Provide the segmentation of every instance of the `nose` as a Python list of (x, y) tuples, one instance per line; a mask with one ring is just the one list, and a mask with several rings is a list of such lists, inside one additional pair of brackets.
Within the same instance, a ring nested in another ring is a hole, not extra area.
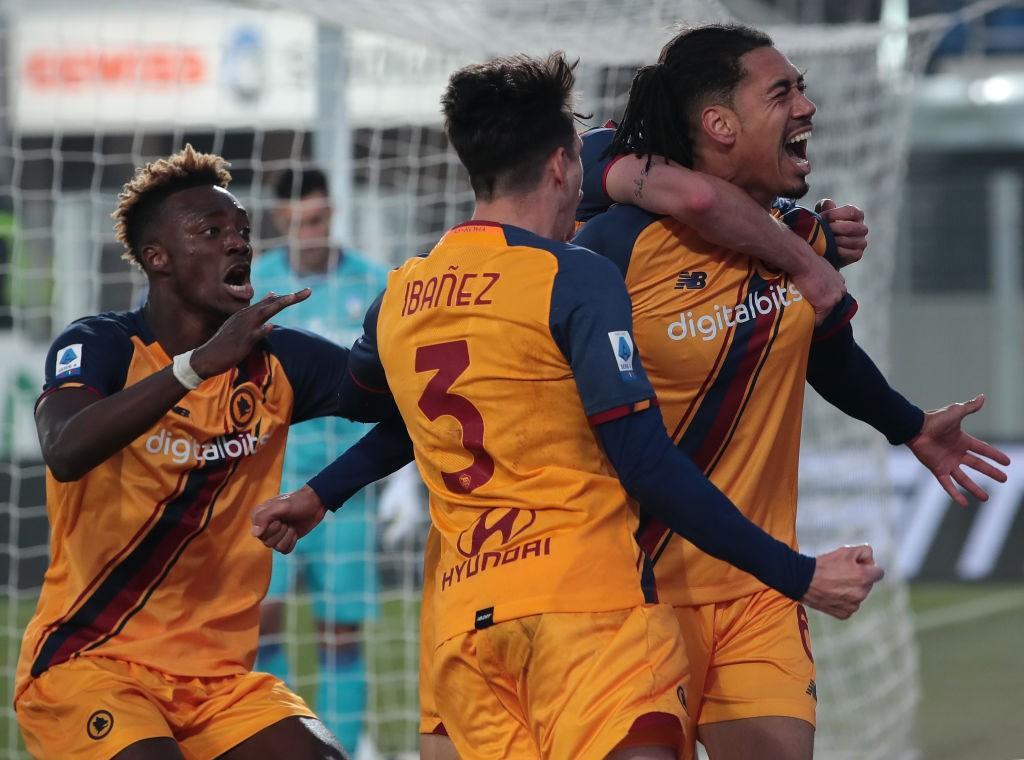
[(805, 93), (798, 93), (798, 97), (794, 104), (794, 117), (802, 119), (810, 119), (816, 112), (816, 105), (809, 99)]
[(229, 254), (234, 254), (246, 252), (250, 249), (250, 243), (241, 232), (236, 229), (230, 229), (225, 236), (225, 252)]

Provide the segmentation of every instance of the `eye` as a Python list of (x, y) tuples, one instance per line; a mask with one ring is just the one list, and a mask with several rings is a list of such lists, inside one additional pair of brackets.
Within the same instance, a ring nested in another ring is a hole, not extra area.
[(247, 241), (250, 239), (251, 233), (251, 228), (248, 226), (241, 226), (238, 231), (241, 236)]
[(210, 238), (216, 237), (219, 233), (219, 228), (215, 226), (209, 226), (211, 227), (204, 228), (201, 233), (204, 236)]

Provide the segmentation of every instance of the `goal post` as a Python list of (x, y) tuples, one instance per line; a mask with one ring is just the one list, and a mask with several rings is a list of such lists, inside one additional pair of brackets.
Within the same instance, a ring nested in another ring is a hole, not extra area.
[[(726, 5), (693, 0), (248, 0), (168, 4), (111, 0), (84, 8), (72, 0), (0, 1), (0, 47), (7, 50), (0, 93), (0, 351), (10, 358), (0, 370), (0, 578), (9, 601), (3, 617), (2, 672), (9, 696), (23, 627), (33, 608), (47, 555), (41, 462), (31, 415), (46, 348), (68, 321), (90, 312), (131, 308), (139, 302), (142, 280), (121, 258), (109, 215), (132, 168), (192, 143), (197, 149), (222, 153), (232, 164), (232, 189), (252, 213), (256, 250), (281, 242), (272, 224), (271, 184), (282, 170), (321, 165), (331, 177), (337, 239), (387, 266), (429, 249), (445, 229), (469, 216), (474, 201), (465, 173), (442, 135), (439, 98), (449, 73), (459, 66), (499, 54), (564, 50), (578, 62), (581, 109), (599, 123), (621, 115), (635, 67), (653, 61), (676, 24), (729, 20)], [(861, 305), (856, 322), (858, 341), (886, 368), (887, 332), (913, 87), (949, 18), (934, 16), (897, 28), (874, 24), (766, 27), (778, 46), (807, 75), (808, 93), (818, 106), (810, 152), (814, 165), (809, 200), (826, 197), (863, 207), (871, 230), (865, 261), (843, 272)], [(819, 707), (817, 757), (838, 759), (914, 757), (913, 725), (918, 692), (916, 652), (905, 586), (892, 572), (851, 620), (840, 622), (812, 613)], [(871, 541), (882, 566), (895, 567), (885, 441), (862, 425), (844, 418), (808, 392), (803, 440), (799, 533), (803, 550), (814, 553), (846, 542)], [(390, 544), (375, 536), (369, 558), (380, 574), (381, 615), (366, 628), (369, 690), (361, 757), (388, 757), (416, 751), (417, 620), (422, 536)], [(301, 588), (289, 613), (286, 637), (302, 694), (316, 695), (315, 637)], [(23, 757), (13, 710), (6, 703), (0, 716), (0, 757)]]

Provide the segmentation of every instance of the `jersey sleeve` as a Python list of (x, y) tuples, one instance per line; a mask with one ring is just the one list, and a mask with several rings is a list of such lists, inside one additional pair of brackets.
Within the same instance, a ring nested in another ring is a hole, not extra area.
[(816, 565), (815, 559), (798, 553), (748, 520), (737, 508), (668, 437), (659, 410), (654, 408), (599, 425), (596, 432), (625, 490), (639, 502), (642, 510), (705, 552), (752, 574), (766, 584), (793, 599), (802, 599), (811, 583)]
[(341, 406), (343, 416), (356, 421), (375, 422), (399, 416), (397, 406), (389, 388), (377, 347), (377, 320), (384, 295), (383, 291), (369, 308), (364, 318), (363, 333), (356, 341), (351, 350), (348, 369), (343, 380)]
[(377, 346), (377, 322), (384, 295), (383, 290), (368, 308), (363, 320), (363, 333), (352, 347), (348, 370), (350, 377), (357, 386), (370, 392), (389, 393), (387, 381)]
[(123, 389), (134, 350), (134, 345), (122, 326), (112, 320), (101, 317), (89, 317), (72, 323), (55, 339), (48, 352), (45, 362), (43, 396), (60, 388), (71, 387), (84, 387), (103, 397), (109, 396)]
[(551, 333), (570, 366), (586, 413), (593, 425), (648, 408), (655, 403), (655, 394), (642, 366), (633, 337), (630, 299), (621, 276), (610, 261), (585, 249), (573, 247), (570, 252), (559, 255), (559, 269), (554, 282), (550, 315)]
[(349, 351), (316, 334), (295, 328), (275, 327), (266, 339), (274, 355), (279, 359), (294, 393), (294, 404), (291, 423), (295, 424), (312, 418), (326, 416), (344, 416), (340, 405), (342, 382), (347, 371)]
[(598, 215), (579, 229), (573, 239), (574, 244), (594, 252), (610, 260), (619, 270), (621, 279), (625, 280), (636, 241), (642, 232), (657, 219), (661, 218), (636, 206), (625, 204), (616, 204), (612, 209)]
[(607, 194), (605, 180), (608, 171), (618, 157), (605, 155), (615, 135), (615, 128), (606, 127), (589, 130), (581, 136), (583, 142), (581, 157), (584, 170), (582, 188), (583, 196), (577, 210), (576, 220), (580, 222), (586, 221), (610, 207), (614, 202)]
[[(827, 221), (818, 214), (793, 203), (779, 198), (772, 206), (781, 213), (781, 219), (794, 233), (804, 237), (818, 255), (824, 258), (838, 270), (840, 266), (836, 241)], [(859, 306), (852, 294), (846, 293), (825, 319), (814, 329), (813, 342), (826, 340), (841, 330), (852, 320)]]
[(309, 487), (318, 495), (325, 506), (333, 511), (340, 507), (345, 501), (370, 484), (395, 472), (414, 460), (412, 442), (400, 417), (395, 417), (379, 423), (366, 435), (308, 482)]
[(852, 326), (846, 325), (829, 338), (815, 342), (811, 347), (807, 369), (807, 381), (825, 400), (849, 416), (867, 423), (883, 434), (892, 445), (904, 444), (921, 432), (925, 413), (892, 388), (873, 361), (854, 340)]

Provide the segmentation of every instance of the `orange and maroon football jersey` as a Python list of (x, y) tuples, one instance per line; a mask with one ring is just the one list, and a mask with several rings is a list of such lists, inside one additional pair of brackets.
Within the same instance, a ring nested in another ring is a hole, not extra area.
[(367, 315), (366, 334), (353, 348), (350, 369), (365, 387), (390, 388), (408, 428), (421, 475), (430, 492), (431, 517), (442, 538), (433, 602), (437, 645), (456, 634), (514, 618), (551, 611), (595, 612), (636, 607), (654, 598), (649, 567), (635, 539), (638, 517), (590, 426), (650, 406), (653, 392), (634, 351), (628, 295), (616, 270), (606, 259), (572, 245), (551, 241), (513, 226), (474, 221), (451, 229), (427, 256), (410, 260), (392, 273), (378, 310)]
[[(574, 241), (608, 257), (618, 266), (631, 297), (637, 345), (657, 397), (669, 435), (751, 521), (796, 550), (795, 527), (800, 436), (808, 352), (815, 332), (813, 309), (785, 274), (774, 272), (748, 256), (710, 244), (677, 220), (654, 216), (632, 205), (616, 205), (588, 220)], [(661, 600), (676, 605), (702, 604), (727, 600), (765, 588), (755, 577), (708, 555), (646, 516), (640, 532), (641, 545), (652, 556)], [(788, 221), (823, 255), (835, 256), (831, 234), (811, 212), (791, 207)], [(838, 329), (852, 317), (857, 303), (848, 297), (818, 330), (819, 336)], [(591, 185), (599, 183), (603, 170), (588, 169)]]
[[(36, 611), (25, 632), (17, 673), (17, 693), (47, 669), (75, 657), (101, 656), (137, 663), (174, 675), (222, 676), (250, 670), (257, 646), (258, 606), (270, 580), (271, 552), (251, 535), (250, 512), (255, 505), (277, 494), (288, 424), (336, 412), (339, 385), (346, 369), (348, 351), (309, 333), (276, 327), (268, 338), (237, 368), (206, 380), (175, 405), (150, 430), (76, 481), (59, 483), (47, 472), (47, 509), (50, 526), (50, 561)], [(54, 343), (47, 358), (44, 396), (64, 388), (84, 387), (103, 398), (131, 386), (172, 362), (150, 332), (141, 311), (93, 316), (71, 324)]]

